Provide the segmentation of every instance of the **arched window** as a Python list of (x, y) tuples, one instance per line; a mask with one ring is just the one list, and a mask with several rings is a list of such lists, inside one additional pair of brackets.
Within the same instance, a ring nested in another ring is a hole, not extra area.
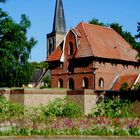
[(74, 90), (74, 81), (71, 77), (68, 82), (69, 84), (69, 89)]
[(52, 52), (53, 46), (50, 38), (49, 40), (49, 56)]
[(53, 37), (52, 42), (53, 40), (52, 47), (52, 51), (54, 51), (55, 47), (55, 39)]
[(105, 87), (104, 86), (104, 80), (105, 79), (101, 78), (99, 80), (98, 86), (101, 88)]
[(73, 43), (71, 42), (70, 41), (68, 51), (68, 55), (73, 55)]
[(58, 88), (63, 88), (63, 81), (64, 80), (60, 79), (58, 81)]
[(88, 89), (88, 78), (84, 78), (82, 82), (82, 87)]

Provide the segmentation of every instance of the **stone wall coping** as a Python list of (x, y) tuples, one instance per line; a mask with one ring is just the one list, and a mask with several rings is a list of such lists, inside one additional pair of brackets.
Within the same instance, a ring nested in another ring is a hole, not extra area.
[[(101, 95), (104, 93), (100, 91), (101, 92), (97, 91), (97, 92), (93, 90), (87, 89), (79, 90), (75, 90), (59, 89), (50, 89), (52, 88), (48, 89), (44, 89), (32, 88), (0, 88), (0, 92), (4, 93), (5, 94), (10, 94), (11, 91), (13, 95), (14, 94), (52, 94), (54, 95), (54, 94), (58, 95), (59, 94), (64, 95), (62, 94), (67, 95)], [(14, 92), (15, 90), (15, 93)]]
[[(57, 95), (59, 94), (62, 95), (66, 95), (66, 91), (68, 90), (64, 89), (44, 89), (30, 88), (1, 88), (0, 91), (1, 92), (4, 94), (52, 94), (55, 95), (53, 94)], [(14, 92), (15, 90), (15, 93)]]
[(81, 90), (75, 90), (71, 91), (73, 90), (68, 90), (67, 93), (67, 95), (103, 95), (104, 93), (104, 91), (96, 91), (89, 89), (85, 89)]
[(95, 94), (93, 90), (75, 90), (71, 91), (73, 90), (68, 90), (67, 93), (67, 95), (90, 95), (93, 94), (91, 95)]
[(24, 94), (57, 94), (55, 95), (60, 94), (64, 94), (65, 95), (67, 90), (65, 90), (59, 89), (61, 90), (57, 89), (24, 89)]

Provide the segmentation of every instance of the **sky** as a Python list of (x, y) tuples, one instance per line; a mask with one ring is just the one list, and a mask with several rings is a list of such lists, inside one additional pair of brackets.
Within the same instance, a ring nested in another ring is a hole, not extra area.
[[(116, 22), (123, 26), (123, 29), (132, 33), (132, 35), (136, 35), (137, 33), (137, 22), (140, 22), (140, 0), (62, 0), (64, 9), (66, 22), (67, 26), (67, 29), (76, 27), (77, 24), (82, 21), (84, 22), (88, 22), (92, 19), (95, 18), (104, 23), (111, 23)], [(17, 22), (19, 22), (22, 14), (26, 14), (31, 22), (31, 26), (29, 30), (28, 31), (28, 38), (33, 37), (39, 42), (33, 47), (31, 54), (30, 62), (36, 61), (39, 62), (47, 60), (46, 59), (46, 34), (50, 33), (52, 30), (54, 14), (56, 0), (7, 0), (7, 4), (0, 4), (0, 7), (5, 11)]]

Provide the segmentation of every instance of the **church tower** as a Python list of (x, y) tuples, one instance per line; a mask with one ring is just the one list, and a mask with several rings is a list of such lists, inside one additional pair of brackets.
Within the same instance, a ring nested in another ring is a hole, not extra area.
[(55, 12), (54, 14), (53, 29), (51, 33), (47, 34), (47, 58), (54, 50), (62, 41), (65, 35), (66, 31), (66, 25), (64, 13), (62, 0), (56, 0)]

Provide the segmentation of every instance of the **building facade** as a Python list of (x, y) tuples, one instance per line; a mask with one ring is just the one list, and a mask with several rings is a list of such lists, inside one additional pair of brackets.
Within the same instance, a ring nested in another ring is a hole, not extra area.
[[(47, 59), (50, 65), (51, 75), (51, 82), (52, 88), (63, 88), (79, 90), (82, 89), (105, 90), (115, 90), (114, 86), (117, 87), (116, 83), (122, 76), (126, 76), (126, 84), (129, 80), (130, 74), (133, 79), (134, 83), (138, 81), (140, 69), (140, 65), (137, 59), (136, 60), (137, 53), (128, 42), (123, 39), (117, 32), (110, 28), (100, 26), (81, 22), (74, 29), (70, 29), (65, 35), (61, 43), (55, 48), (53, 52), (51, 52)], [(132, 88), (133, 84), (129, 84), (132, 86), (129, 88)]]

